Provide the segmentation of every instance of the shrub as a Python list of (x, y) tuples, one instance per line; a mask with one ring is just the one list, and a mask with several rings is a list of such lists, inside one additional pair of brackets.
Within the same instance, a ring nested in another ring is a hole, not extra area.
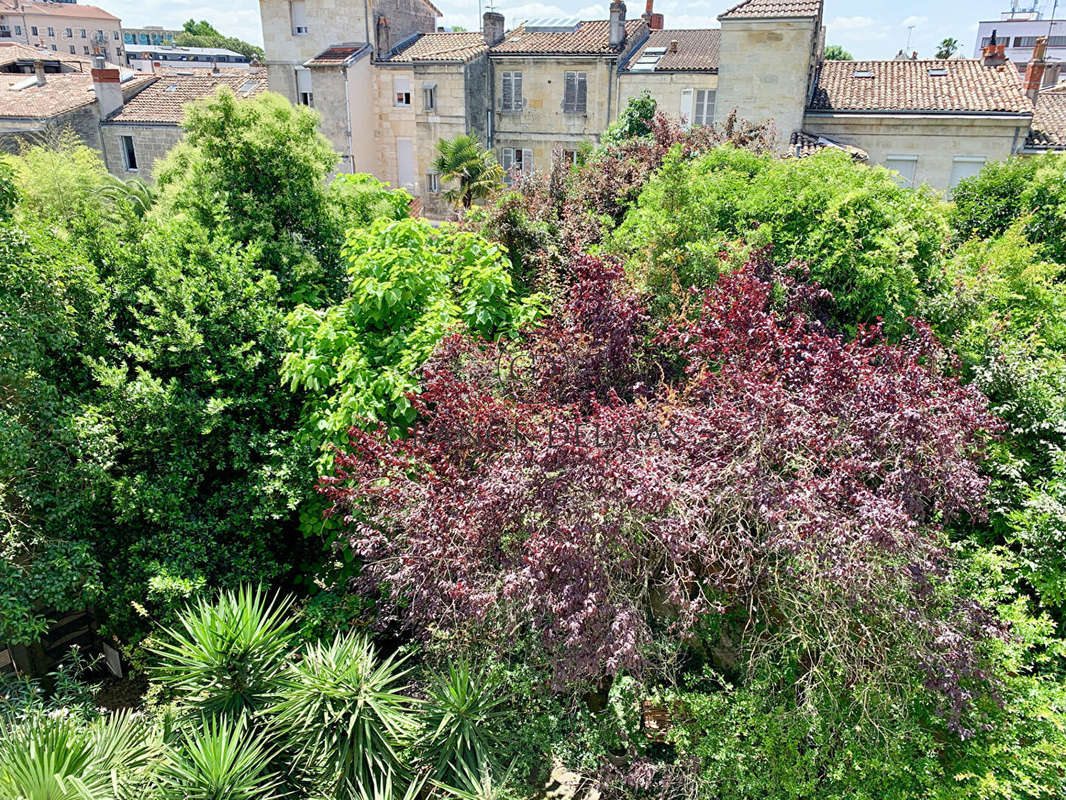
[(168, 753), (168, 757), (160, 772), (160, 796), (165, 800), (270, 800), (281, 795), (279, 779), (269, 771), (271, 752), (258, 735), (248, 730), (244, 719), (206, 718), (181, 734), (177, 743)]
[(619, 268), (587, 258), (573, 267), (580, 278), (563, 313), (532, 336), (522, 358), (537, 365), (533, 373), (500, 375), (500, 345), (452, 337), (424, 370), (422, 392), (413, 400), (423, 422), (408, 440), (353, 429), (351, 447), (323, 488), (348, 524), (352, 548), (367, 561), (362, 585), (384, 589), (401, 619), (415, 632), (442, 631), (454, 647), (509, 647), (510, 630), (529, 628), (555, 661), (558, 684), (583, 683), (665, 662), (688, 637), (700, 637), (709, 649), (748, 630), (740, 654), (754, 665), (763, 657), (793, 663), (800, 686), (813, 686), (835, 674), (885, 687), (923, 677), (944, 703), (944, 714), (963, 735), (969, 730), (962, 716), (986, 682), (980, 643), (1000, 631), (986, 610), (955, 594), (938, 522), (980, 514), (985, 482), (978, 468), (984, 429), (995, 427), (979, 395), (938, 372), (943, 355), (924, 326), (899, 348), (882, 343), (875, 329), (851, 344), (828, 334), (801, 312), (818, 291), (786, 280), (782, 312), (775, 311), (767, 262), (755, 262), (707, 292), (699, 318), (658, 336), (659, 362), (650, 363), (639, 303), (623, 291)]
[(298, 662), (292, 665), (278, 702), (270, 711), (275, 723), (297, 751), (299, 766), (321, 777), (317, 787), (327, 796), (350, 798), (357, 787), (369, 787), (387, 775), (397, 777), (406, 775), (403, 751), (412, 741), (415, 731), (411, 700), (405, 693), (403, 660), (393, 657), (381, 658), (369, 640), (359, 634), (338, 635), (329, 643), (313, 643), (305, 647)]
[(900, 188), (886, 170), (855, 164), (846, 154), (828, 151), (806, 159), (785, 160), (726, 146), (687, 162), (678, 151), (670, 156), (611, 239), (613, 249), (630, 257), (636, 277), (653, 291), (675, 297), (690, 286), (707, 287), (717, 279), (723, 251), (729, 241), (742, 237), (759, 246), (773, 242), (775, 259), (781, 264), (797, 259), (810, 264), (812, 278), (834, 294), (836, 324), (854, 331), (856, 324), (884, 320), (886, 331), (895, 336), (903, 333), (924, 292), (934, 293), (939, 273), (936, 269), (947, 234), (946, 207), (930, 193)]
[(179, 614), (177, 627), (163, 630), (164, 638), (152, 647), (161, 662), (155, 671), (156, 678), (188, 707), (202, 714), (238, 718), (264, 708), (274, 699), (292, 638), (292, 599), (270, 599), (262, 586), (254, 588), (246, 586), (234, 591), (223, 591), (215, 601), (200, 599)]

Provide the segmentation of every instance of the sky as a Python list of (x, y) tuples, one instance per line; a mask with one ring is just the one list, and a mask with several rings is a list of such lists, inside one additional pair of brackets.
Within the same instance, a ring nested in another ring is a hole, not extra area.
[[(917, 50), (922, 57), (931, 57), (941, 39), (952, 37), (962, 42), (962, 55), (972, 56), (978, 21), (998, 19), (1001, 12), (1009, 9), (1011, 0), (825, 0), (826, 43), (842, 45), (858, 59), (890, 58), (910, 40), (910, 50)], [(127, 27), (150, 25), (178, 28), (188, 18), (207, 19), (222, 32), (258, 44), (262, 44), (258, 0), (85, 0), (118, 15)], [(508, 29), (523, 19), (550, 16), (574, 16), (584, 19), (606, 19), (610, 0), (593, 3), (589, 0), (496, 0), (496, 10), (504, 15)], [(667, 28), (718, 28), (716, 16), (739, 0), (655, 0), (655, 10), (664, 14)], [(433, 0), (444, 15), (437, 24), (462, 26), (471, 30), (479, 28), (479, 5), (468, 0)], [(637, 16), (644, 11), (644, 0), (629, 0), (628, 16)], [(1050, 17), (1054, 0), (1035, 0), (1046, 17)], [(1066, 0), (1060, 0), (1058, 18), (1066, 17)]]

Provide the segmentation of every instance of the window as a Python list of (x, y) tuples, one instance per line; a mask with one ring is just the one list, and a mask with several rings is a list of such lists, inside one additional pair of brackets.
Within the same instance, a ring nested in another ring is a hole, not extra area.
[(578, 150), (565, 149), (560, 152), (562, 152), (562, 158), (564, 163), (573, 166), (578, 165)]
[(128, 135), (124, 135), (120, 137), (126, 171), (137, 171), (137, 159), (133, 137)]
[(67, 38), (73, 38), (73, 31), (70, 27), (65, 29), (65, 34)]
[(501, 165), (508, 177), (512, 171), (520, 171), (526, 173), (531, 173), (533, 166), (533, 151), (530, 149), (514, 148), (502, 148), (501, 153)]
[(312, 78), (310, 70), (303, 68), (297, 68), (295, 71), (298, 102), (303, 105), (314, 108), (312, 84)]
[(564, 76), (564, 92), (563, 107), (564, 113), (571, 113), (582, 114), (586, 113), (587, 101), (587, 74), (583, 72), (566, 72)]
[(86, 55), (90, 54), (90, 48), (87, 46), (83, 46), (83, 53)]
[(521, 111), (524, 105), (522, 81), (522, 73), (518, 71), (504, 71), (502, 75), (501, 100), (501, 110), (506, 111)]
[(6, 25), (0, 25), (0, 38), (10, 38), (11, 34), (10, 27)]
[(695, 90), (695, 101), (693, 119), (693, 124), (702, 126), (711, 125), (713, 122), (716, 94), (715, 90), (702, 90)]
[(309, 30), (306, 12), (305, 0), (290, 0), (290, 14), (293, 34), (298, 36), (307, 35)]
[(69, 51), (72, 55), (76, 53), (76, 48), (73, 44), (69, 46)]
[(31, 26), (31, 35), (34, 36), (38, 36), (38, 30), (37, 26)]
[(57, 46), (54, 44), (53, 43), (50, 47), (50, 48), (52, 51), (56, 51), (57, 50)]
[(55, 36), (54, 29), (55, 28), (49, 27), (47, 29), (47, 33), (49, 37), (53, 37)]
[(80, 38), (87, 38), (87, 34), (86, 29), (80, 29)]
[(423, 84), (423, 89), (424, 111), (432, 111), (436, 110), (436, 84)]
[(119, 30), (115, 30), (112, 32), (113, 36), (112, 35), (113, 40), (117, 41), (120, 39)]
[(956, 156), (953, 160), (952, 171), (949, 184), (949, 190), (953, 190), (962, 180), (977, 175), (986, 161), (986, 158), (982, 156), (970, 157), (972, 156)]
[(896, 180), (903, 186), (914, 186), (918, 157), (915, 155), (890, 155), (886, 157), (885, 164), (886, 168), (897, 173)]
[(407, 107), (411, 106), (411, 92), (410, 79), (407, 77), (394, 77), (395, 107)]
[(15, 34), (21, 36), (22, 34), (22, 30), (21, 26), (17, 25), (14, 27), (15, 33)]
[(1025, 36), (1023, 37), (1015, 37), (1013, 46), (1016, 48), (1026, 47), (1030, 48), (1035, 47), (1038, 36)]
[(427, 182), (427, 188), (430, 194), (438, 194), (440, 191), (440, 185), (439, 176), (437, 173), (431, 172), (426, 174)]

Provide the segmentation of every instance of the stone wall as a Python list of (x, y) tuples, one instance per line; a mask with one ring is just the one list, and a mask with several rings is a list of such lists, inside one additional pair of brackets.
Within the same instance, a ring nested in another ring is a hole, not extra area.
[[(404, 187), (417, 196), (421, 193), (418, 185), (420, 178), (417, 167), (417, 137), (416, 114), (421, 102), (421, 92), (411, 65), (393, 66), (378, 65), (374, 70), (374, 79), (376, 119), (373, 131), (363, 133), (374, 136), (378, 161), (371, 173), (394, 186), (400, 186), (398, 171), (398, 139), (409, 138), (416, 144), (415, 175), (415, 185)], [(399, 77), (406, 77), (410, 83), (413, 103), (409, 107), (395, 106), (395, 79)]]
[[(105, 123), (99, 127), (102, 139), (105, 163), (109, 171), (114, 175), (122, 179), (137, 177), (151, 182), (156, 162), (164, 156), (182, 139), (183, 131), (177, 124), (135, 124)], [(126, 169), (124, 155), (120, 136), (133, 136), (135, 153), (137, 158), (137, 170), (131, 171)]]
[[(70, 54), (70, 48), (74, 46), (74, 53), (82, 56), (95, 54), (97, 45), (107, 61), (125, 65), (124, 46), (121, 35), (121, 24), (119, 19), (110, 20), (92, 17), (78, 18), (29, 13), (20, 14), (7, 12), (8, 23), (14, 31), (14, 25), (20, 25), (23, 34), (12, 36), (12, 40), (51, 49), (61, 54)], [(102, 30), (105, 40), (101, 45), (93, 38)], [(72, 36), (65, 35), (67, 28), (71, 29)], [(83, 29), (86, 33), (85, 37), (80, 36)], [(35, 27), (38, 34), (32, 34)]]
[(815, 49), (818, 45), (818, 23), (814, 20), (734, 20), (722, 19), (718, 88), (714, 121), (721, 124), (735, 108), (741, 118), (757, 124), (772, 119), (777, 130), (779, 146), (787, 146), (791, 133), (802, 126)]
[(47, 119), (28, 119), (22, 118), (0, 119), (0, 148), (5, 152), (17, 152), (22, 141), (33, 142), (69, 127), (86, 146), (100, 152), (102, 149), (97, 106), (93, 104)]
[(1021, 145), (1028, 130), (1028, 122), (1016, 118), (937, 115), (919, 115), (903, 116), (840, 114), (809, 114), (805, 117), (804, 130), (844, 144), (854, 145), (868, 152), (870, 164), (885, 165), (889, 156), (916, 156), (914, 184), (923, 184), (942, 191), (949, 190), (955, 158), (998, 160), (1006, 158)]
[(658, 110), (675, 120), (681, 117), (681, 101), (682, 91), (686, 89), (695, 89), (716, 90), (718, 86), (718, 74), (702, 72), (684, 73), (631, 73), (627, 72), (619, 75), (618, 82), (619, 110), (624, 109), (629, 100), (639, 96), (644, 90), (648, 90), (656, 101)]

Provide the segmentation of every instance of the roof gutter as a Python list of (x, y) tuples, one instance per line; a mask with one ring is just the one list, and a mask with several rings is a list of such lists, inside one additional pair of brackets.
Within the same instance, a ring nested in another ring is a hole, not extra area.
[(969, 118), (979, 117), (990, 118), (1017, 119), (1032, 119), (1032, 112), (970, 111), (912, 110), (818, 110), (806, 109), (803, 115), (828, 118), (835, 117), (851, 117), (894, 118), (902, 116), (913, 117), (931, 117), (942, 118), (946, 117)]

